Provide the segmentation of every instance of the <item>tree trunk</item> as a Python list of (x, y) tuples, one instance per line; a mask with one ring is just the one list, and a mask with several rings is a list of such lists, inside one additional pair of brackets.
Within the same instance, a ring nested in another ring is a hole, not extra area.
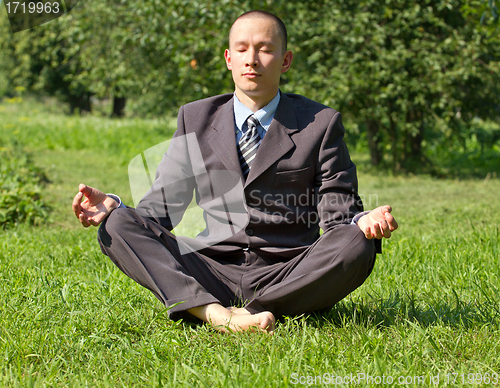
[(83, 112), (84, 111), (91, 112), (92, 110), (91, 102), (90, 97), (90, 93), (84, 93), (80, 95), (69, 95), (68, 97), (68, 101), (70, 105), (70, 113), (73, 115), (78, 108), (79, 113)]
[(370, 121), (366, 121), (367, 135), (368, 144), (369, 148), (371, 161), (372, 165), (377, 166), (379, 165), (382, 159), (382, 154), (380, 145), (379, 132), (379, 127), (377, 122), (372, 120), (368, 120)]
[(411, 109), (407, 115), (407, 122), (415, 124), (416, 132), (405, 133), (405, 144), (404, 153), (402, 161), (405, 168), (409, 170), (413, 170), (417, 168), (421, 168), (424, 161), (422, 152), (423, 132), (424, 127), (423, 120), (423, 111)]
[(126, 104), (126, 98), (124, 97), (114, 97), (113, 100), (113, 104), (112, 117), (123, 117), (124, 113), (124, 109)]
[(421, 111), (417, 111), (416, 115), (418, 120), (420, 121), (420, 125), (418, 127), (418, 131), (415, 136), (411, 136), (411, 155), (413, 160), (421, 160), (422, 154), (422, 144), (424, 136), (423, 131), (424, 127), (423, 120), (423, 115)]
[(389, 115), (389, 125), (390, 123), (389, 131), (391, 139), (392, 158), (393, 166), (393, 171), (395, 174), (401, 171), (401, 154), (398, 149), (398, 140), (397, 125), (394, 119)]

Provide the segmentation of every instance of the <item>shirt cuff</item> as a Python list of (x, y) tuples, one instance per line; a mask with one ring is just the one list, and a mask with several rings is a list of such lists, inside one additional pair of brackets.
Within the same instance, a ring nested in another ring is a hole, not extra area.
[(369, 211), (364, 211), (359, 213), (354, 216), (350, 224), (357, 225), (358, 222), (360, 218), (369, 213), (371, 212)]
[(119, 203), (118, 209), (119, 208), (126, 208), (126, 205), (123, 204), (120, 197), (114, 194), (108, 193), (106, 195), (113, 199), (117, 202)]

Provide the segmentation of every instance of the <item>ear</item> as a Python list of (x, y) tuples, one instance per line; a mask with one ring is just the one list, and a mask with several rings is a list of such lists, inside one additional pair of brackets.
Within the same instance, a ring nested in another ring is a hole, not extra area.
[(282, 67), (281, 72), (284, 73), (288, 71), (291, 65), (293, 58), (293, 56), (292, 51), (287, 51), (284, 55)]
[(226, 49), (224, 53), (224, 56), (228, 70), (232, 70), (231, 59), (230, 50), (228, 49)]

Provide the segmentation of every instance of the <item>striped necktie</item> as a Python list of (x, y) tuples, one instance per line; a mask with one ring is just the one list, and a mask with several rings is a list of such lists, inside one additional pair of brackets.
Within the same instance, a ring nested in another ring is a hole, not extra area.
[(258, 147), (262, 140), (257, 130), (259, 122), (253, 115), (250, 115), (247, 120), (247, 126), (248, 128), (241, 138), (238, 144), (238, 154), (244, 178), (246, 179), (250, 170), (252, 164), (257, 152)]

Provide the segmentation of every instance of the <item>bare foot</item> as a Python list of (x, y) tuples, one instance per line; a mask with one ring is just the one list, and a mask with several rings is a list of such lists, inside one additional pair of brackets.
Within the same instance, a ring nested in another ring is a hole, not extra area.
[[(218, 330), (224, 332), (232, 331), (236, 332), (249, 330), (254, 331), (261, 331), (272, 334), (275, 328), (275, 316), (270, 312), (266, 311), (256, 314), (252, 314), (243, 308), (227, 308), (217, 303), (215, 303), (193, 308), (186, 311), (208, 323)], [(238, 312), (232, 310), (236, 309)]]
[(267, 311), (255, 314), (248, 313), (244, 314), (238, 314), (234, 313), (228, 323), (227, 328), (231, 331), (241, 331), (254, 330), (266, 332), (272, 334), (275, 328), (275, 318), (273, 314)]
[(245, 315), (251, 315), (251, 313), (247, 310), (244, 308), (238, 308), (233, 306), (226, 308), (234, 314)]

